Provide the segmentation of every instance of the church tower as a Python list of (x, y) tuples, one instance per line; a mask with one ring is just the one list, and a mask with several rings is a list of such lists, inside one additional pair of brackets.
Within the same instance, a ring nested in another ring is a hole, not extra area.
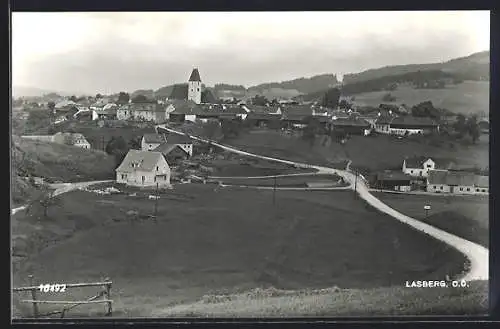
[(191, 100), (197, 104), (201, 104), (201, 80), (199, 72), (197, 68), (194, 68), (189, 79), (188, 84), (188, 100)]

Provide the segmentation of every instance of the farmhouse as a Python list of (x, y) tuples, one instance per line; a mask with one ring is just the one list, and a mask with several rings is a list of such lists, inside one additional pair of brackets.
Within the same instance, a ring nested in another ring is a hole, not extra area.
[(158, 185), (160, 187), (166, 187), (170, 186), (170, 177), (171, 173), (169, 165), (161, 153), (157, 152), (134, 150), (133, 149), (128, 152), (123, 161), (116, 170), (116, 182), (132, 186), (151, 187)]
[(193, 144), (192, 139), (185, 135), (173, 134), (169, 134), (166, 138), (166, 142), (169, 144), (176, 145), (180, 147), (183, 150), (190, 156), (194, 155), (193, 154)]
[(57, 132), (53, 137), (53, 141), (56, 143), (69, 145), (86, 149), (90, 149), (91, 147), (90, 143), (89, 143), (83, 135), (79, 133), (67, 133)]
[(144, 134), (141, 140), (141, 150), (144, 151), (151, 151), (158, 147), (160, 144), (166, 142), (166, 139), (164, 135), (156, 134)]
[(154, 152), (160, 152), (165, 158), (167, 162), (171, 165), (177, 165), (183, 160), (187, 160), (190, 156), (180, 145), (167, 143), (163, 143), (158, 146), (158, 147), (154, 149)]
[(390, 125), (394, 117), (386, 115), (381, 115), (376, 119), (375, 124), (375, 131), (378, 133), (386, 134), (390, 134)]
[(477, 175), (469, 172), (448, 171), (440, 170), (434, 170), (429, 172), (429, 175), (427, 179), (427, 191), (435, 193), (450, 193), (455, 194), (484, 195), (489, 193), (489, 177)]
[(390, 134), (404, 136), (402, 135), (424, 134), (433, 132), (439, 130), (439, 125), (430, 118), (422, 117), (416, 117), (407, 115), (409, 116), (402, 116), (394, 118), (389, 124), (389, 130)]
[(449, 170), (455, 168), (455, 164), (451, 161), (439, 159), (432, 159), (428, 157), (422, 156), (414, 156), (403, 159), (402, 172), (408, 175), (415, 177), (428, 177), (429, 171), (438, 169), (443, 170)]
[(117, 109), (116, 115), (118, 120), (138, 120), (151, 121), (157, 123), (163, 123), (168, 119), (170, 110), (171, 112), (174, 108), (155, 103), (133, 103), (125, 105)]
[(348, 118), (346, 119), (332, 119), (329, 124), (328, 128), (332, 131), (336, 132), (345, 133), (356, 135), (362, 135), (366, 136), (370, 134), (371, 130), (370, 123), (363, 119), (357, 118)]
[(195, 122), (196, 118), (197, 109), (197, 105), (193, 101), (187, 100), (176, 100), (168, 102), (169, 106), (169, 121), (174, 122), (182, 122), (186, 121)]
[(398, 171), (392, 171), (386, 170), (388, 171), (381, 172), (376, 174), (375, 188), (382, 189), (387, 189), (404, 192), (409, 192), (411, 189), (411, 180), (412, 180), (410, 176)]

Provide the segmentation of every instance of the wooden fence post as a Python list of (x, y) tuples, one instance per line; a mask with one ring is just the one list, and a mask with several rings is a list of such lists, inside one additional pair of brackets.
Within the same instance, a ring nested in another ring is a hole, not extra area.
[[(33, 304), (33, 313), (35, 318), (37, 318), (39, 314), (38, 307), (38, 305), (36, 301), (37, 297), (36, 296), (36, 288), (32, 288), (34, 289), (31, 289), (32, 300), (34, 301)], [(34, 279), (33, 275), (29, 275), (29, 278), (30, 286), (34, 287)]]
[[(111, 293), (111, 283), (107, 283), (109, 284), (106, 284), (106, 298), (109, 300), (107, 304), (107, 315), (111, 315), (112, 314), (112, 310)], [(107, 282), (111, 279), (108, 278), (105, 278), (105, 282)]]

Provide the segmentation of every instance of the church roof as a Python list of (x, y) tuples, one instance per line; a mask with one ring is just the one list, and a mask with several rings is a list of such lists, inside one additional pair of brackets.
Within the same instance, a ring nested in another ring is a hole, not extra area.
[(194, 68), (189, 79), (189, 81), (197, 81), (201, 82), (201, 80), (199, 72), (197, 68)]

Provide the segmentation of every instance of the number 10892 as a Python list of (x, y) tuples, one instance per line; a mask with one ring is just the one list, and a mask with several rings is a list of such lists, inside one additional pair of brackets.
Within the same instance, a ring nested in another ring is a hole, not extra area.
[(52, 292), (65, 292), (66, 290), (66, 284), (40, 284), (39, 287), (38, 286), (40, 292), (45, 292), (43, 293)]

